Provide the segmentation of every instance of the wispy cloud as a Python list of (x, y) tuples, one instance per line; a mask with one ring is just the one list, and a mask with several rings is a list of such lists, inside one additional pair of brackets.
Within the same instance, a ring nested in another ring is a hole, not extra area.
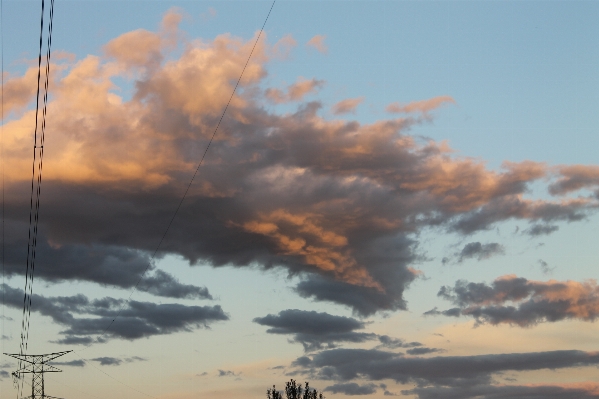
[(325, 43), (325, 40), (326, 36), (324, 35), (314, 35), (306, 44), (306, 46), (314, 48), (318, 51), (323, 54), (326, 54), (328, 51), (328, 47)]

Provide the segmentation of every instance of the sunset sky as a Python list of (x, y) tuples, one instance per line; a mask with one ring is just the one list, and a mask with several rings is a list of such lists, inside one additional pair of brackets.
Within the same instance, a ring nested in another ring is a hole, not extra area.
[[(28, 353), (75, 351), (52, 363), (64, 373), (46, 375), (46, 393), (55, 397), (117, 399), (264, 398), (268, 387), (282, 388), (290, 378), (309, 383), (330, 398), (398, 396), (413, 399), (599, 398), (599, 287), (596, 282), (599, 236), (599, 1), (277, 1), (204, 161), (155, 258), (151, 259), (202, 157), (269, 12), (272, 1), (56, 1), (39, 226)], [(19, 352), (28, 232), (40, 9), (40, 1), (3, 1), (4, 113), (2, 128), (5, 214), (1, 352)], [(15, 397), (10, 374), (18, 364), (6, 355), (0, 361), (0, 397)]]

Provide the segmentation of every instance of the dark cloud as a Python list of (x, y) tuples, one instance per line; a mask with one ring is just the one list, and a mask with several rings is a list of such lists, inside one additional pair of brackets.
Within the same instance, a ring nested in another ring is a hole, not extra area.
[(129, 363), (137, 361), (146, 361), (146, 359), (139, 357), (135, 356), (133, 357), (124, 358), (106, 357), (101, 357), (90, 359), (92, 361), (98, 362), (102, 366), (106, 365), (111, 366), (118, 366), (124, 363)]
[(242, 373), (234, 373), (233, 371), (227, 370), (220, 370), (219, 368), (217, 377), (237, 377)]
[[(36, 252), (36, 278), (41, 278), (47, 281), (56, 282), (71, 280), (91, 281), (103, 285), (128, 289), (133, 288), (137, 284), (145, 270), (149, 269), (136, 289), (158, 296), (182, 299), (213, 299), (207, 288), (180, 283), (175, 277), (161, 270), (157, 270), (152, 266), (148, 267), (150, 258), (147, 252), (114, 245), (90, 244), (69, 244), (57, 246), (52, 246), (43, 234), (39, 234)], [(6, 247), (6, 264), (5, 271), (7, 276), (22, 275), (22, 266), (25, 262), (23, 247), (27, 247), (27, 240), (11, 240)], [(12, 224), (8, 230), (12, 233), (8, 237), (18, 234), (17, 230), (26, 231), (26, 226), (22, 224)]]
[(295, 309), (283, 310), (277, 315), (270, 314), (264, 317), (255, 318), (253, 321), (261, 325), (270, 326), (266, 333), (293, 335), (293, 341), (301, 343), (306, 351), (334, 347), (336, 343), (343, 342), (348, 342), (357, 343), (375, 339), (376, 335), (372, 333), (355, 332), (355, 330), (364, 329), (365, 323), (352, 318), (311, 311), (304, 311)]
[(294, 365), (300, 367), (300, 371), (319, 379), (346, 382), (359, 378), (375, 381), (390, 379), (402, 384), (415, 383), (421, 387), (431, 386), (471, 387), (490, 384), (494, 375), (509, 371), (555, 370), (565, 368), (595, 366), (599, 364), (599, 353), (578, 351), (574, 350), (465, 356), (423, 357), (406, 357), (400, 354), (377, 350), (353, 349), (331, 349), (316, 354), (309, 358), (303, 357), (301, 361), (295, 360)]
[(417, 395), (418, 399), (436, 399), (440, 398), (449, 399), (467, 399), (471, 398), (480, 399), (511, 399), (515, 398), (536, 399), (560, 399), (583, 398), (599, 398), (599, 394), (598, 387), (593, 384), (572, 384), (563, 386), (557, 385), (532, 385), (522, 386), (504, 385), (498, 386), (488, 385), (472, 387), (418, 387), (413, 389), (401, 391), (405, 395)]
[(594, 321), (599, 315), (599, 286), (592, 280), (581, 283), (573, 281), (558, 282), (553, 280), (546, 282), (534, 281), (514, 276), (505, 276), (495, 280), (492, 284), (488, 285), (484, 283), (473, 283), (461, 280), (456, 282), (454, 287), (443, 286), (438, 293), (439, 296), (453, 303), (459, 307), (440, 312), (435, 308), (424, 315), (469, 316), (475, 318), (478, 323), (487, 323), (494, 324), (507, 323), (526, 327), (542, 322), (552, 322), (568, 319), (575, 319), (587, 321)]
[[(55, 297), (45, 297), (34, 294), (32, 298), (32, 310), (46, 316), (51, 317), (57, 324), (67, 327), (59, 333), (64, 337), (57, 343), (82, 344), (89, 343), (94, 338), (105, 333), (104, 340), (108, 338), (137, 339), (154, 335), (169, 334), (181, 331), (189, 331), (194, 328), (205, 327), (216, 321), (228, 320), (228, 316), (223, 311), (220, 306), (189, 306), (178, 304), (158, 304), (131, 300), (127, 302), (107, 297), (101, 299), (91, 300), (82, 295)], [(22, 307), (23, 294), (21, 290), (4, 285), (6, 305), (18, 309)], [(118, 319), (112, 322), (118, 314)]]
[(547, 275), (552, 273), (555, 269), (555, 267), (550, 267), (548, 263), (541, 259), (539, 259), (538, 262), (539, 265), (543, 274)]
[(462, 250), (459, 254), (459, 262), (469, 259), (475, 258), (480, 261), (491, 257), (497, 255), (501, 255), (505, 253), (505, 250), (503, 246), (497, 243), (492, 243), (482, 244), (479, 242), (473, 242), (466, 244)]
[[(411, 130), (432, 119), (426, 111), (446, 100), (443, 96), (402, 107), (403, 117), (380, 120), (367, 124), (351, 121), (328, 120), (318, 114), (324, 105), (318, 102), (300, 102), (292, 112), (280, 113), (267, 104), (266, 67), (271, 46), (262, 41), (250, 61), (243, 79), (196, 179), (157, 255), (179, 255), (194, 265), (283, 268), (302, 279), (296, 290), (303, 297), (346, 305), (362, 316), (406, 308), (403, 292), (419, 274), (412, 267), (419, 258), (417, 242), (409, 239), (424, 228), (438, 227), (462, 234), (471, 234), (507, 220), (523, 220), (534, 224), (579, 221), (598, 207), (596, 198), (563, 198), (573, 187), (592, 187), (596, 181), (589, 174), (527, 161), (505, 164), (497, 172), (486, 168), (483, 161), (456, 156), (445, 143), (416, 139)], [(49, 105), (54, 142), (48, 142), (39, 243), (39, 276), (49, 281), (83, 280), (130, 289), (135, 284), (164, 233), (214, 129), (254, 42), (223, 35), (211, 40), (193, 41), (180, 34), (182, 52), (169, 55), (159, 32), (139, 31), (134, 35), (122, 35), (105, 46), (110, 57), (93, 58), (99, 65), (83, 74), (81, 70), (91, 58), (63, 66), (63, 76), (53, 83), (54, 95)], [(6, 147), (9, 154), (6, 211), (7, 223), (27, 222), (30, 152), (20, 145)], [(181, 298), (210, 298), (207, 289), (178, 283), (173, 276), (154, 271), (140, 287), (156, 295)], [(114, 82), (136, 75), (132, 97), (115, 106)], [(559, 199), (524, 199), (532, 184), (546, 180)], [(15, 260), (23, 255), (26, 227), (7, 248)], [(18, 133), (14, 123), (5, 128), (8, 143), (20, 143)], [(298, 89), (296, 99), (322, 83), (314, 80)], [(15, 91), (13, 102), (22, 104), (29, 92)], [(19, 76), (5, 82), (19, 88)], [(116, 62), (121, 68), (110, 67), (107, 62)], [(294, 96), (290, 88), (283, 97)]]
[(377, 392), (377, 385), (370, 383), (371, 384), (360, 385), (356, 383), (339, 383), (326, 387), (323, 391), (328, 391), (336, 394), (339, 393), (352, 396), (355, 395), (369, 395)]
[(422, 355), (426, 354), (444, 352), (444, 350), (443, 349), (435, 348), (422, 347), (418, 347), (416, 348), (408, 349), (405, 353), (412, 355)]
[(277, 315), (270, 314), (264, 317), (256, 317), (253, 321), (261, 325), (270, 326), (266, 333), (292, 335), (292, 342), (302, 343), (306, 352), (328, 348), (334, 348), (340, 343), (358, 343), (375, 340), (379, 340), (380, 344), (378, 347), (394, 348), (411, 348), (423, 345), (418, 342), (408, 342), (385, 335), (378, 335), (373, 333), (355, 332), (365, 328), (367, 323), (353, 318), (333, 315), (324, 312), (304, 311), (295, 309), (283, 310)]
[(387, 348), (391, 349), (402, 348), (410, 348), (419, 347), (423, 344), (419, 342), (406, 342), (400, 339), (387, 336), (388, 335), (379, 335), (378, 338), (381, 344), (376, 348)]
[[(53, 361), (52, 360), (51, 365), (56, 366), (61, 366), (80, 367), (84, 367), (85, 365), (85, 361), (80, 359), (79, 360), (75, 360), (63, 362), (59, 362)], [(91, 359), (94, 360), (96, 359)]]
[(90, 360), (98, 362), (102, 365), (119, 366), (122, 362), (122, 360), (117, 358), (111, 357), (98, 357), (100, 358), (95, 358)]
[(0, 379), (2, 379), (10, 377), (10, 373), (4, 370), (0, 370)]
[(545, 224), (534, 224), (530, 227), (522, 232), (531, 236), (535, 236), (548, 235), (558, 230), (559, 230), (559, 226), (555, 225)]

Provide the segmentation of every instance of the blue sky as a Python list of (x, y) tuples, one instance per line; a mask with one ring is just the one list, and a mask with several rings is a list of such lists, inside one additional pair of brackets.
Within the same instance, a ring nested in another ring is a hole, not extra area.
[[(35, 352), (76, 349), (65, 362), (83, 360), (85, 366), (61, 365), (65, 372), (46, 381), (52, 396), (183, 399), (203, 395), (232, 398), (263, 395), (267, 387), (293, 379), (308, 381), (332, 399), (358, 393), (373, 396), (499, 398), (554, 394), (558, 397), (599, 397), (595, 357), (599, 290), (594, 282), (597, 258), (597, 158), (599, 119), (599, 3), (588, 1), (277, 1), (266, 25), (265, 42), (253, 59), (252, 84), (244, 84), (210, 153), (185, 206), (173, 225), (147, 287), (130, 298), (146, 306), (221, 307), (226, 320), (203, 319), (172, 329), (156, 323), (159, 332), (133, 336), (134, 326), (89, 347), (57, 343), (68, 336), (96, 340), (99, 333), (58, 321), (53, 311), (33, 312), (30, 345)], [(128, 299), (141, 265), (155, 246), (155, 240), (208, 142), (200, 132), (211, 132), (245, 54), (233, 42), (250, 45), (270, 9), (270, 1), (56, 1), (52, 48), (58, 82), (51, 87), (41, 215), (44, 250), (40, 252), (41, 271), (34, 292), (58, 304), (60, 296)], [(30, 166), (26, 129), (31, 125), (32, 97), (4, 121), (8, 241), (7, 285), (16, 290), (23, 285), (18, 246), (26, 232), (28, 193), (23, 189)], [(4, 1), (3, 34), (6, 88), (23, 76), (36, 56), (39, 33), (39, 1)], [(218, 37), (236, 49), (215, 57), (215, 70), (185, 63), (185, 68), (201, 71), (171, 92), (165, 79), (183, 69), (188, 50), (210, 51)], [(434, 374), (404, 374), (422, 363), (429, 370), (462, 362), (506, 362), (504, 368), (478, 375), (457, 366), (451, 383)], [(7, 305), (3, 311), (3, 352), (17, 352), (21, 309)], [(319, 83), (295, 99), (276, 101), (267, 93), (313, 79)], [(288, 147), (291, 155), (272, 155), (271, 162), (250, 173), (251, 161), (231, 160)], [(131, 61), (137, 52), (151, 54), (151, 40), (161, 40), (159, 63)], [(102, 321), (103, 313), (91, 303), (64, 312)], [(529, 294), (503, 301), (502, 284), (526, 284)], [(340, 134), (319, 142), (332, 151), (321, 156), (306, 149), (333, 130)], [(295, 43), (285, 57), (272, 56), (268, 51), (291, 37)], [(486, 212), (489, 220), (466, 232), (458, 224)], [(482, 302), (461, 298), (462, 288), (475, 298), (475, 288), (497, 295)], [(385, 145), (382, 124), (405, 116)], [(180, 17), (175, 36), (160, 24), (171, 14)], [(421, 157), (405, 170), (393, 163), (409, 153)], [(315, 327), (304, 336), (292, 320), (313, 320)], [(426, 111), (386, 112), (394, 102), (399, 107), (429, 106)], [(579, 190), (559, 192), (558, 181), (582, 182)], [(335, 105), (350, 98), (357, 101), (347, 112), (335, 113)], [(0, 379), (1, 396), (14, 394), (9, 377)], [(332, 330), (348, 323), (357, 326), (342, 339)], [(516, 201), (537, 201), (517, 212), (504, 205)], [(453, 308), (461, 317), (422, 314), (436, 308), (437, 313)], [(142, 29), (145, 33), (138, 47), (127, 33)], [(557, 363), (547, 369), (539, 366), (535, 353)], [(321, 105), (312, 117), (301, 116), (312, 101)], [(385, 292), (380, 302), (368, 301), (377, 286)], [(508, 312), (510, 306), (521, 313), (502, 319), (491, 312)], [(412, 144), (394, 139), (414, 140), (411, 152), (386, 153)], [(545, 313), (525, 313), (530, 307), (548, 303)], [(523, 176), (520, 185), (500, 186), (515, 175)], [(220, 80), (220, 65), (233, 65), (225, 80)], [(512, 363), (520, 353), (527, 363), (519, 371)], [(319, 36), (327, 51), (307, 44)], [(316, 250), (305, 243), (317, 236), (322, 240)], [(577, 303), (563, 312), (558, 299)], [(344, 148), (355, 137), (364, 137), (360, 145)], [(4, 359), (2, 371), (12, 371), (15, 365)], [(199, 287), (207, 287), (213, 299), (201, 295)], [(459, 280), (485, 285), (460, 287)], [(355, 136), (334, 129), (344, 124)], [(113, 365), (101, 364), (100, 357), (111, 357)], [(551, 206), (541, 217), (534, 209)], [(382, 144), (369, 153), (368, 143)], [(336, 289), (340, 297), (326, 299)]]

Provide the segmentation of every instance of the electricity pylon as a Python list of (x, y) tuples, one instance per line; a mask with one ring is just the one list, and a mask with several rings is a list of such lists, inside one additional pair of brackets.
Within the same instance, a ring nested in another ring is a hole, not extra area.
[(61, 372), (61, 370), (48, 364), (50, 361), (73, 351), (65, 351), (55, 353), (40, 355), (11, 354), (5, 353), (5, 354), (28, 364), (27, 366), (12, 373), (14, 379), (20, 379), (22, 374), (32, 374), (32, 392), (31, 396), (22, 399), (60, 399), (51, 396), (45, 395), (44, 377), (44, 373), (51, 372)]

